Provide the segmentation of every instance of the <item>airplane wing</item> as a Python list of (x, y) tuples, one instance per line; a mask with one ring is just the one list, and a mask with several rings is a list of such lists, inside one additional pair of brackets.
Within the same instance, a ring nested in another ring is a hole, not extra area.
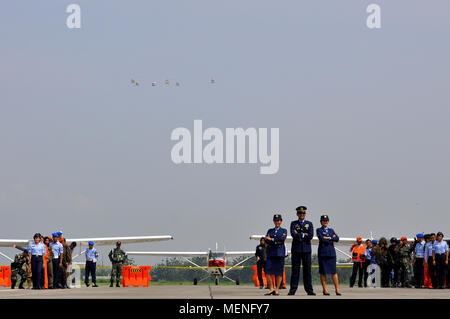
[(14, 245), (26, 247), (28, 247), (29, 243), (32, 240), (16, 239), (0, 239), (0, 247), (11, 247)]
[(255, 251), (227, 251), (224, 253), (228, 256), (255, 256)]
[(156, 256), (175, 257), (205, 257), (209, 254), (206, 251), (202, 252), (149, 252), (137, 251), (135, 252), (127, 252), (128, 255), (145, 256)]
[[(355, 243), (355, 238), (344, 238), (340, 237), (339, 240), (340, 241), (334, 244), (337, 245), (350, 245), (353, 243)], [(263, 235), (251, 235), (250, 238), (252, 240), (257, 240), (259, 241), (262, 237), (266, 237)], [(317, 237), (313, 237), (312, 241), (311, 239), (311, 244), (314, 245), (318, 245), (319, 243), (319, 241)], [(291, 236), (287, 236), (285, 242), (286, 243), (291, 243), (293, 239)]]
[(113, 237), (91, 238), (82, 238), (70, 239), (66, 238), (66, 241), (69, 245), (71, 242), (75, 242), (79, 245), (83, 245), (87, 246), (89, 241), (93, 241), (96, 246), (105, 245), (115, 245), (116, 242), (119, 241), (123, 244), (148, 242), (163, 241), (174, 239), (169, 235), (165, 235), (163, 236), (144, 236), (122, 237)]

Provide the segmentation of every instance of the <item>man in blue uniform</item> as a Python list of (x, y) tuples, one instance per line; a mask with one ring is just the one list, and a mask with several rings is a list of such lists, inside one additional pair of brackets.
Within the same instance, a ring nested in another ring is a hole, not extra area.
[(424, 235), (422, 234), (418, 234), (416, 235), (417, 241), (414, 248), (414, 276), (415, 288), (421, 288), (423, 284), (424, 274), (424, 266), (425, 248)]
[(311, 268), (311, 242), (314, 232), (312, 223), (305, 220), (307, 207), (303, 206), (300, 206), (296, 208), (298, 220), (291, 222), (290, 231), (293, 238), (291, 251), (292, 265), (292, 270), (289, 295), (295, 295), (297, 289), (301, 264), (303, 264), (303, 280), (304, 288), (308, 295), (315, 295), (312, 285)]
[(53, 281), (53, 288), (62, 288), (62, 287), (60, 283), (60, 278), (62, 270), (62, 261), (63, 247), (61, 243), (59, 241), (59, 236), (57, 233), (53, 233), (52, 236), (52, 240), (53, 240), (50, 244), (51, 247), (53, 251), (53, 261), (52, 259), (53, 273), (54, 276)]
[(257, 272), (260, 288), (261, 289), (265, 288), (264, 287), (264, 283), (262, 273), (263, 269), (264, 271), (266, 255), (265, 254), (265, 238), (261, 236), (260, 243), (256, 248), (255, 257), (256, 255), (257, 263)]
[(86, 260), (85, 269), (85, 283), (88, 288), (89, 286), (89, 274), (91, 274), (92, 278), (93, 287), (98, 287), (96, 283), (96, 263), (98, 259), (98, 253), (94, 247), (94, 242), (90, 241), (88, 243), (89, 247), (86, 249), (85, 256)]
[(433, 246), (436, 240), (436, 234), (431, 232), (430, 236), (430, 240), (425, 246), (425, 261), (427, 262), (428, 266), (429, 277), (430, 277), (432, 284), (432, 288), (436, 289), (438, 285), (437, 286), (436, 268), (434, 264), (433, 263)]

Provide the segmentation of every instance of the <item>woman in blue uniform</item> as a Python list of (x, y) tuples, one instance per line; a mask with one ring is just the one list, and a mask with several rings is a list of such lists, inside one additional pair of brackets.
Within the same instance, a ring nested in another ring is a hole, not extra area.
[(317, 236), (319, 240), (318, 254), (319, 270), (324, 295), (330, 295), (327, 289), (326, 282), (326, 274), (331, 274), (331, 275), (335, 288), (336, 295), (340, 296), (341, 294), (338, 283), (338, 276), (336, 270), (336, 254), (334, 246), (334, 243), (339, 241), (339, 237), (334, 231), (334, 230), (328, 227), (329, 219), (328, 215), (322, 215), (320, 220), (322, 227), (316, 230)]
[[(282, 281), (284, 269), (284, 263), (286, 255), (286, 248), (284, 244), (287, 236), (287, 229), (281, 228), (282, 218), (280, 214), (274, 214), (273, 220), (275, 227), (268, 230), (265, 240), (266, 244), (268, 245), (267, 250), (267, 257), (265, 269), (266, 277), (269, 287), (269, 292), (264, 295), (279, 295), (279, 289)], [(271, 274), (275, 276), (275, 283), (272, 282)]]
[(436, 268), (437, 288), (444, 289), (445, 271), (448, 265), (448, 247), (447, 242), (443, 240), (444, 236), (442, 232), (437, 232), (437, 239), (434, 243), (432, 248), (433, 260), (433, 264)]
[(43, 257), (46, 256), (46, 252), (45, 244), (41, 242), (41, 235), (37, 232), (33, 237), (34, 241), (30, 243), (28, 248), (29, 252), (31, 267), (32, 275), (33, 289), (43, 289), (43, 287), (40, 280), (43, 272)]

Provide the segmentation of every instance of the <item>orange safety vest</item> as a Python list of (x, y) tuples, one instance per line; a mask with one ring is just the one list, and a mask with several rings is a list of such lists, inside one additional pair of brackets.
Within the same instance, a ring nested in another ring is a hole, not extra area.
[(44, 288), (48, 288), (48, 274), (47, 263), (49, 256), (49, 251), (47, 246), (45, 244), (46, 251), (46, 255), (43, 259), (44, 277)]
[(361, 262), (365, 261), (365, 254), (366, 246), (364, 245), (360, 245), (362, 246), (355, 245), (352, 250), (352, 260), (353, 262), (358, 261), (356, 262)]

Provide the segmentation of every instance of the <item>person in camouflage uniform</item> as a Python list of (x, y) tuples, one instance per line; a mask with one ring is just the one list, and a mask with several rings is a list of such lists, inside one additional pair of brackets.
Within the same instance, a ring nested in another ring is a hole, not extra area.
[(110, 287), (113, 287), (114, 279), (116, 282), (116, 287), (120, 287), (120, 283), (122, 276), (122, 269), (123, 265), (126, 261), (127, 257), (125, 252), (121, 249), (121, 243), (119, 240), (116, 244), (116, 248), (110, 251), (109, 256), (109, 258), (112, 264), (111, 279)]
[(412, 248), (409, 244), (406, 237), (402, 237), (398, 250), (398, 254), (399, 266), (401, 286), (402, 288), (404, 287), (411, 288), (410, 282), (411, 274), (411, 258)]
[(18, 280), (18, 276), (20, 276), (20, 282), (18, 288), (20, 289), (24, 289), (23, 285), (25, 282), (28, 276), (28, 250), (24, 249), (22, 253), (20, 253), (16, 254), (14, 260), (11, 264), (11, 289), (14, 289), (16, 284)]
[(389, 274), (393, 269), (394, 274), (391, 287), (395, 288), (399, 286), (399, 268), (398, 249), (399, 245), (396, 238), (392, 237), (390, 240), (390, 245), (388, 248), (388, 262), (390, 266)]
[(377, 265), (380, 267), (381, 273), (381, 287), (385, 288), (389, 287), (389, 283), (391, 268), (388, 261), (388, 252), (389, 254), (387, 240), (385, 237), (381, 237), (378, 243), (373, 249), (373, 253), (374, 253)]
[(67, 284), (68, 275), (68, 271), (67, 270), (72, 261), (72, 253), (70, 248), (67, 244), (65, 239), (62, 240), (63, 248), (62, 262), (61, 281), (62, 286), (63, 290), (64, 288), (68, 289), (69, 288)]

